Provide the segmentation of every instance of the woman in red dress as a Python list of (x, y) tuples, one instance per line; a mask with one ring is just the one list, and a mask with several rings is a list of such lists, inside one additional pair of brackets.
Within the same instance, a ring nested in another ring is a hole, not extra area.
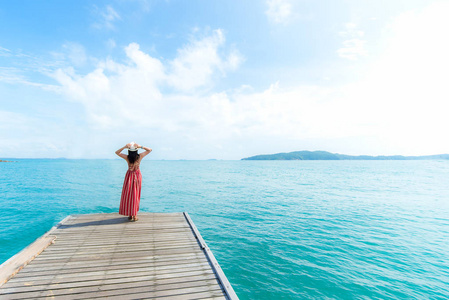
[[(119, 212), (119, 214), (127, 216), (129, 221), (138, 221), (137, 214), (139, 209), (141, 189), (142, 177), (139, 167), (142, 159), (153, 150), (150, 148), (144, 147), (133, 142), (132, 142), (117, 150), (115, 153), (127, 161), (128, 165), (128, 170), (125, 176), (121, 197)], [(128, 148), (128, 155), (120, 153), (126, 148)], [(138, 148), (146, 150), (140, 154), (138, 152)]]

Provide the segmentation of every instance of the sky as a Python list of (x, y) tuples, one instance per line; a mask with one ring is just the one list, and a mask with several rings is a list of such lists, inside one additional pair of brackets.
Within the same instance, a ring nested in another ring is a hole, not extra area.
[(449, 17), (449, 1), (415, 0), (352, 0), (182, 1), (132, 0), (90, 1), (82, 0), (18, 1), (0, 1), (0, 158), (115, 158), (114, 151), (131, 141), (153, 148), (152, 159), (239, 159), (253, 155), (306, 150), (318, 150), (355, 155), (425, 155), (449, 153), (449, 72)]

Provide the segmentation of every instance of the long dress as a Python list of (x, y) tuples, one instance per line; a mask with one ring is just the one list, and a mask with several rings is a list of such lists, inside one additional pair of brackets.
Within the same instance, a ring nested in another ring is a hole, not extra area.
[(126, 173), (123, 186), (119, 211), (119, 214), (129, 216), (136, 216), (139, 209), (141, 192), (142, 176), (139, 168), (140, 162), (139, 160), (132, 165), (128, 164), (129, 166), (128, 170)]

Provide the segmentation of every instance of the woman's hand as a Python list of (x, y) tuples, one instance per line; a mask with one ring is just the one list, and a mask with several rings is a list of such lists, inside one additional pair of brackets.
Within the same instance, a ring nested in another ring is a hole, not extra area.
[(136, 144), (136, 148), (142, 148), (142, 146), (141, 145), (136, 143), (135, 146)]
[(129, 143), (124, 146), (129, 149), (131, 147), (131, 143)]

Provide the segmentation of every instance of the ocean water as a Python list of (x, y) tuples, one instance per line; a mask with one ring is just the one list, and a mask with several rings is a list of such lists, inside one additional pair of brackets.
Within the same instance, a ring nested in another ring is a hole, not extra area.
[[(141, 165), (143, 176), (141, 211), (154, 212), (188, 212), (216, 257), (240, 299), (449, 299), (449, 161), (154, 161), (146, 158)], [(0, 164), (0, 263), (5, 261), (44, 233), (69, 214), (117, 212), (126, 165), (123, 160), (24, 160)]]

